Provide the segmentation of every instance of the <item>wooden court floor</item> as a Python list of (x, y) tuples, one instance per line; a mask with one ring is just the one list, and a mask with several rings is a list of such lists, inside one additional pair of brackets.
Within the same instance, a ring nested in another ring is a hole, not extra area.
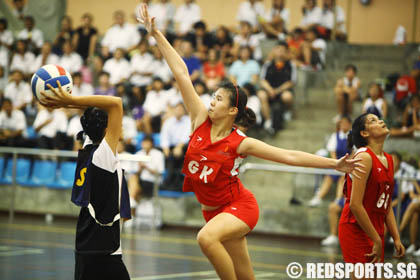
[[(74, 244), (75, 220), (55, 220), (50, 224), (46, 224), (44, 220), (40, 218), (17, 217), (13, 223), (9, 223), (7, 217), (0, 215), (0, 280), (50, 280), (72, 279), (74, 266)], [(122, 233), (123, 258), (132, 280), (156, 280), (160, 279), (191, 280), (218, 279), (207, 259), (202, 254), (195, 240), (197, 230), (192, 230), (168, 228), (159, 231), (137, 230)], [(319, 240), (301, 239), (252, 234), (248, 235), (248, 245), (257, 279), (290, 279), (286, 273), (286, 266), (292, 262), (298, 262), (304, 265), (309, 262), (342, 262), (339, 248), (322, 248), (319, 244)]]

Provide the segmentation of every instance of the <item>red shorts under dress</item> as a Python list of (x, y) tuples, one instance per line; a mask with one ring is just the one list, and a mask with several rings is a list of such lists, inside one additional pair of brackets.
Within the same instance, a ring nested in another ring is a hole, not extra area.
[(229, 213), (233, 215), (247, 224), (251, 230), (255, 227), (258, 221), (259, 215), (259, 208), (256, 200), (253, 194), (248, 190), (242, 187), (239, 197), (235, 200), (214, 210), (209, 211), (205, 210), (202, 210), (203, 215), (207, 223), (208, 222), (217, 215), (221, 213)]

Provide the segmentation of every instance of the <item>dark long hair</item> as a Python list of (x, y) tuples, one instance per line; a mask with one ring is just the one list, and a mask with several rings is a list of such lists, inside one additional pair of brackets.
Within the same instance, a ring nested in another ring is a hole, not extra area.
[(220, 85), (220, 89), (221, 88), (230, 92), (230, 106), (238, 108), (238, 113), (236, 116), (234, 123), (239, 126), (246, 127), (244, 128), (249, 128), (255, 124), (256, 120), (256, 116), (252, 109), (246, 107), (247, 101), (247, 96), (243, 90), (238, 86), (230, 82), (225, 82)]
[(103, 138), (105, 134), (105, 129), (108, 123), (108, 116), (107, 112), (95, 107), (88, 107), (84, 112), (80, 119), (81, 124), (84, 131), (79, 132), (77, 136), (80, 141), (84, 132), (91, 139), (93, 143), (99, 143)]
[(367, 145), (367, 139), (363, 137), (360, 133), (361, 131), (365, 130), (365, 126), (366, 118), (369, 113), (364, 113), (355, 119), (352, 125), (352, 130), (349, 132), (347, 141), (349, 150), (352, 150), (353, 146), (357, 146), (355, 147), (358, 148), (363, 147)]

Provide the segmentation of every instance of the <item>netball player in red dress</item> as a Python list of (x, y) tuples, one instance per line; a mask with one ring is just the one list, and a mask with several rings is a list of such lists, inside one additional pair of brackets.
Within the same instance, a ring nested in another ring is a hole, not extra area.
[(230, 83), (224, 85), (217, 90), (211, 103), (208, 111), (195, 91), (189, 75), (187, 67), (182, 59), (172, 47), (161, 32), (156, 29), (154, 22), (148, 15), (147, 6), (143, 5), (140, 10), (141, 16), (138, 20), (143, 23), (150, 35), (154, 37), (160, 50), (171, 69), (177, 82), (192, 123), (192, 133), (188, 149), (185, 157), (183, 171), (185, 175), (184, 191), (193, 191), (201, 205), (206, 224), (199, 232), (197, 238), (200, 248), (211, 262), (220, 278), (224, 280), (245, 279), (254, 279), (252, 267), (247, 248), (246, 236), (257, 224), (259, 212), (257, 203), (251, 192), (244, 188), (237, 176), (240, 163), (248, 154), (269, 160), (292, 165), (325, 168), (333, 168), (345, 172), (351, 172), (357, 168), (359, 160), (349, 160), (346, 156), (338, 160), (321, 157), (302, 152), (285, 150), (268, 145), (258, 140), (246, 137), (240, 130), (234, 127), (234, 123), (242, 127), (249, 127), (255, 120), (255, 115), (250, 109), (246, 108), (247, 98), (245, 93), (239, 88)]
[(351, 132), (348, 137), (349, 148), (354, 145), (358, 148), (353, 158), (361, 160), (364, 172), (358, 177), (347, 175), (344, 191), (346, 199), (339, 223), (339, 238), (345, 263), (384, 262), (384, 226), (386, 225), (394, 241), (397, 257), (403, 257), (405, 250), (401, 242), (394, 215), (390, 205), (394, 186), (394, 170), (392, 156), (383, 151), (384, 142), (389, 132), (384, 121), (373, 114), (363, 114), (354, 121)]

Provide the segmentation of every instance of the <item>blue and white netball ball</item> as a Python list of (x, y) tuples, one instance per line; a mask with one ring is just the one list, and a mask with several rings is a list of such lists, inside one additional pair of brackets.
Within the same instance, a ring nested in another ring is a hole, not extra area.
[(34, 96), (39, 102), (44, 103), (44, 98), (41, 94), (41, 91), (43, 91), (48, 95), (54, 95), (47, 85), (50, 84), (54, 88), (58, 88), (57, 80), (59, 81), (63, 89), (69, 93), (73, 92), (72, 91), (73, 83), (72, 78), (69, 72), (62, 67), (58, 65), (49, 64), (43, 66), (34, 73), (31, 80), (31, 86), (32, 92)]

